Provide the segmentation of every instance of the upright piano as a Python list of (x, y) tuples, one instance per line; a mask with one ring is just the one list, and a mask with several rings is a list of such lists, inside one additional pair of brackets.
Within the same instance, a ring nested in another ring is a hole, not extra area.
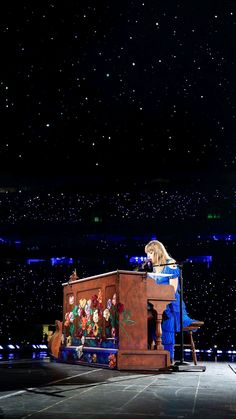
[[(51, 353), (61, 362), (95, 366), (123, 370), (153, 370), (168, 367), (170, 363), (170, 356), (168, 351), (164, 350), (161, 339), (161, 329), (162, 315), (166, 305), (175, 299), (174, 287), (170, 285), (157, 285), (153, 279), (147, 277), (147, 272), (118, 270), (82, 279), (75, 279), (63, 284), (63, 318), (61, 332), (56, 334), (57, 339), (51, 341)], [(157, 343), (155, 351), (148, 349), (147, 338), (148, 331), (147, 318), (147, 302), (152, 303), (157, 313)]]

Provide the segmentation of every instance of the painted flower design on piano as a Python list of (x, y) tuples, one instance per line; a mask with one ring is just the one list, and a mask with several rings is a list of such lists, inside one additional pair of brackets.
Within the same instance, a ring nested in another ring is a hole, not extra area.
[[(131, 317), (131, 312), (125, 308), (122, 302), (117, 302), (117, 297), (115, 292), (106, 302), (106, 307), (103, 306), (102, 290), (98, 290), (98, 295), (94, 294), (90, 299), (81, 298), (78, 305), (75, 305), (73, 309), (65, 315), (65, 320), (64, 325), (69, 328), (69, 332), (71, 336), (75, 336), (80, 339), (82, 337), (87, 338), (91, 337), (100, 338), (105, 338), (102, 335), (102, 326), (104, 319), (106, 324), (105, 325), (106, 337), (117, 338), (119, 327), (123, 330), (127, 337), (129, 337), (128, 331), (126, 330), (126, 326), (132, 326), (135, 322)], [(75, 328), (76, 323), (77, 324), (76, 331)], [(79, 319), (75, 322), (76, 318)]]
[(109, 311), (110, 313), (109, 319), (110, 321), (111, 329), (111, 333), (112, 337), (116, 337), (117, 333), (118, 326), (120, 326), (126, 335), (128, 337), (130, 336), (129, 335), (125, 327), (125, 325), (131, 326), (136, 323), (135, 322), (135, 321), (131, 319), (131, 314), (130, 310), (125, 309), (124, 304), (120, 302), (117, 303), (116, 294), (114, 294), (112, 298), (112, 303)]

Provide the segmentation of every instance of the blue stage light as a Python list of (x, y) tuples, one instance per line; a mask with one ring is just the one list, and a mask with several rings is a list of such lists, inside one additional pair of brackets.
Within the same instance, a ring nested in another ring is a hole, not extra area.
[(15, 349), (15, 346), (11, 344), (7, 345), (9, 349)]
[(50, 257), (51, 264), (52, 266), (57, 265), (63, 265), (61, 264), (66, 265), (73, 264), (73, 258), (65, 257), (52, 257), (51, 259)]
[(144, 256), (132, 256), (131, 258), (130, 256), (129, 262), (132, 263), (137, 263), (135, 264), (143, 263), (146, 259), (146, 257)]
[(45, 262), (46, 261), (45, 259), (31, 258), (30, 259), (26, 259), (26, 263), (29, 265), (39, 263)]

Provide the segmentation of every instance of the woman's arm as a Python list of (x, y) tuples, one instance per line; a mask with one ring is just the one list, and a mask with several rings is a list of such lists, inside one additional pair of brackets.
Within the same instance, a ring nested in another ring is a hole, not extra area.
[(177, 292), (178, 284), (178, 279), (179, 271), (176, 265), (174, 264), (175, 260), (173, 259), (172, 259), (167, 262), (171, 264), (170, 265), (169, 267), (171, 272), (172, 269), (174, 276), (175, 274), (178, 275), (174, 278), (170, 278), (169, 280), (169, 284), (173, 286), (175, 290), (175, 294)]
[(178, 285), (178, 277), (174, 278), (170, 278), (169, 283), (169, 284), (173, 286), (175, 290), (175, 294), (176, 293)]

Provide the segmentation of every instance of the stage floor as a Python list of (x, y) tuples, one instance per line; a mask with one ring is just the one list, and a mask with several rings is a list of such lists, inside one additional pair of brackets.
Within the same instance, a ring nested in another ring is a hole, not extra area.
[(147, 373), (129, 372), (55, 363), (46, 358), (42, 360), (24, 360), (0, 362), (0, 418), (58, 418), (70, 418), (105, 419), (113, 417), (126, 419), (159, 417), (166, 418), (192, 418), (223, 419), (236, 417), (236, 363), (218, 362), (199, 362), (199, 365), (206, 365), (206, 371), (173, 371)]

